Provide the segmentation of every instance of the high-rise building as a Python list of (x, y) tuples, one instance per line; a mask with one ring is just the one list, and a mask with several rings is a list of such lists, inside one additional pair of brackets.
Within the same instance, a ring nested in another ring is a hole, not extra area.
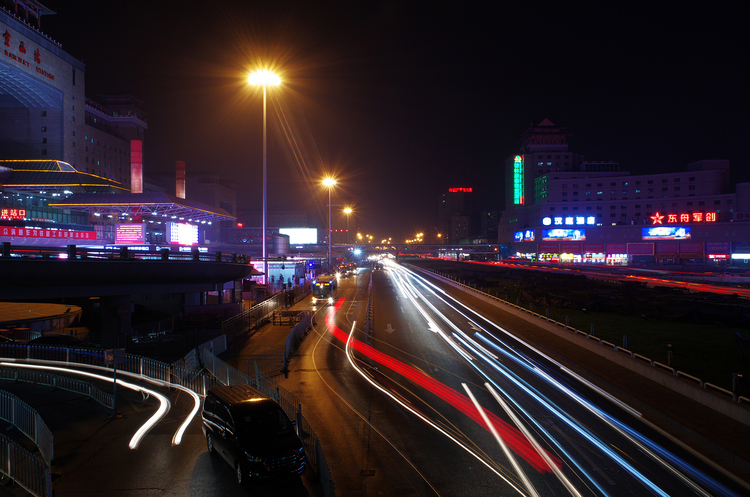
[(447, 193), (442, 193), (439, 197), (438, 215), (439, 227), (441, 237), (446, 244), (457, 244), (470, 237), (472, 228), (471, 223), (471, 219), (474, 214), (474, 196), (472, 188), (460, 187), (450, 188)]
[(750, 184), (737, 184), (735, 192), (731, 191), (729, 160), (705, 160), (689, 164), (683, 172), (634, 175), (622, 170), (617, 163), (584, 161), (582, 156), (568, 150), (568, 132), (545, 119), (540, 125), (530, 127), (522, 136), (520, 150), (505, 161), (506, 207), (499, 220), (498, 243), (511, 245), (511, 252), (521, 257), (539, 260), (627, 264), (632, 261), (678, 263), (745, 261), (750, 255), (750, 200)]

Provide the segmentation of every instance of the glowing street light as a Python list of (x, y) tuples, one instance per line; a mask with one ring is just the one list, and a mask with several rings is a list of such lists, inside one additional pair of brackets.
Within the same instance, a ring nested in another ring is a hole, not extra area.
[(328, 227), (329, 231), (328, 238), (328, 268), (330, 272), (331, 266), (331, 243), (332, 239), (331, 220), (331, 195), (332, 187), (336, 184), (336, 180), (329, 177), (324, 179), (322, 183), (328, 188), (329, 197), (328, 202), (328, 209), (329, 213), (328, 222)]
[(281, 81), (279, 77), (271, 71), (265, 69), (251, 73), (248, 78), (249, 84), (263, 87), (263, 205), (262, 228), (262, 257), (264, 265), (264, 283), (268, 285), (267, 237), (267, 146), (266, 111), (267, 107), (266, 102), (266, 87), (270, 85), (275, 86), (279, 85)]
[(353, 210), (351, 207), (347, 207), (342, 211), (346, 214), (347, 218), (347, 246), (349, 243), (349, 225), (350, 215), (352, 214)]

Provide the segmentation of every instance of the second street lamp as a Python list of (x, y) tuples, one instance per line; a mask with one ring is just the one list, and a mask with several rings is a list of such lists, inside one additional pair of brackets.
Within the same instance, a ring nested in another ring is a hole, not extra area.
[(328, 270), (331, 271), (331, 244), (332, 240), (331, 219), (331, 193), (332, 187), (336, 184), (336, 180), (330, 177), (323, 180), (323, 184), (328, 188), (328, 231), (329, 229), (328, 238)]
[(347, 245), (349, 245), (349, 223), (350, 217), (353, 211), (354, 210), (350, 207), (346, 207), (343, 212), (346, 214), (347, 218), (347, 233), (346, 235)]

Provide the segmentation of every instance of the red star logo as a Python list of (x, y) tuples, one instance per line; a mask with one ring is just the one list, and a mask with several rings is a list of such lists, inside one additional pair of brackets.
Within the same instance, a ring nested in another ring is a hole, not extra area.
[(656, 214), (654, 216), (650, 216), (650, 217), (652, 220), (654, 225), (657, 224), (663, 224), (662, 221), (663, 220), (665, 216), (664, 215), (660, 215), (657, 211)]

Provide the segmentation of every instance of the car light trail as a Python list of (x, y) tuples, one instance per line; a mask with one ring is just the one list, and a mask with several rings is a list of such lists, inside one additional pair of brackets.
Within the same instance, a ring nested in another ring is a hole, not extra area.
[[(501, 406), (506, 413), (515, 424), (518, 429), (522, 431), (540, 455), (546, 461), (549, 457), (546, 451), (543, 449), (521, 421), (505, 402), (495, 389), (486, 381), (485, 386)], [(567, 488), (572, 496), (581, 497), (581, 495), (559, 468), (550, 460), (548, 463), (560, 482)]]
[[(669, 454), (668, 459), (676, 462), (676, 457), (670, 454), (662, 448), (652, 450), (646, 445), (656, 445), (652, 442), (646, 443), (638, 439), (627, 432), (623, 429), (622, 424), (562, 384), (540, 368), (529, 359), (518, 352), (514, 350), (508, 351), (501, 349), (498, 345), (493, 343), (479, 333), (475, 333), (475, 336), (485, 343), (528, 370), (538, 375), (548, 383), (566, 395), (574, 400), (624, 437), (659, 464), (699, 495), (708, 496), (705, 490), (699, 486), (662, 458), (655, 452), (665, 453)], [(640, 417), (640, 413), (606, 393), (597, 388), (557, 362), (551, 361), (566, 373), (572, 376), (599, 393), (604, 395), (608, 399), (635, 416)], [(453, 336), (466, 347), (470, 350), (476, 349), (471, 345), (478, 346), (473, 341), (469, 344), (470, 340), (462, 331), (458, 330), (458, 334), (454, 333)], [(626, 469), (639, 479), (647, 486), (656, 489), (655, 485), (637, 472), (633, 473), (634, 468), (627, 466)], [(432, 309), (437, 314), (445, 321), (455, 329), (458, 329), (441, 313), (422, 296), (422, 301), (427, 303)], [(697, 476), (705, 483), (704, 477), (709, 480), (709, 485), (714, 489), (716, 485), (721, 486), (718, 482), (715, 482), (706, 475), (701, 473)], [(431, 290), (432, 294), (454, 309), (457, 312), (468, 319), (466, 315), (447, 302), (441, 297)], [(436, 286), (409, 271), (417, 279), (424, 282), (428, 289)], [(517, 384), (524, 383), (523, 388), (527, 391), (534, 390), (519, 378), (516, 379)], [(494, 368), (500, 371), (500, 366), (493, 364), (486, 355), (482, 358)], [(488, 322), (492, 324), (508, 336), (512, 336), (509, 332), (485, 319)], [(581, 427), (580, 429), (587, 432), (589, 439), (593, 441), (594, 437)], [(466, 309), (470, 310), (469, 308), (456, 300), (451, 298), (455, 302), (461, 305)], [(469, 363), (476, 369), (486, 376), (475, 364)], [(412, 285), (412, 292), (419, 293), (415, 286)], [(509, 376), (509, 372), (501, 371), (504, 375)], [(546, 398), (544, 403), (552, 404)], [(682, 464), (676, 463), (684, 469), (686, 468)], [(476, 312), (472, 311), (475, 315), (479, 315)], [(487, 352), (482, 347), (481, 350)], [(579, 423), (574, 423), (577, 427)], [(620, 464), (620, 460), (616, 459)], [(572, 421), (565, 421), (569, 423)]]
[(374, 387), (386, 395), (419, 418), (427, 424), (433, 427), (474, 457), (509, 485), (520, 494), (524, 495), (522, 490), (490, 464), (459, 440), (406, 403), (400, 398), (384, 388), (374, 381), (357, 366), (352, 357), (351, 351), (351, 344), (353, 340), (353, 333), (356, 322), (354, 322), (350, 333), (345, 343), (345, 353), (350, 364), (360, 375), (364, 379)]
[[(170, 408), (170, 402), (166, 397), (155, 391), (117, 379), (117, 384), (132, 390), (144, 392), (152, 395), (159, 400), (160, 405), (156, 413), (139, 428), (133, 436), (129, 444), (129, 449), (137, 449), (142, 439), (168, 412)], [(2, 362), (0, 365), (5, 366), (20, 367), (43, 370), (55, 371), (89, 377), (105, 381), (112, 381), (112, 378), (102, 375), (66, 368), (24, 363)]]
[(489, 429), (516, 471), (516, 472), (520, 477), (526, 488), (532, 497), (539, 497), (539, 494), (538, 494), (525, 473), (520, 467), (507, 446), (497, 432), (493, 424), (487, 416), (483, 408), (476, 399), (466, 384), (467, 383), (461, 383), (464, 389)]
[[(592, 434), (582, 427), (579, 422), (571, 418), (562, 410), (553, 404), (522, 381), (513, 374), (496, 364), (488, 361), (488, 364), (525, 392), (531, 397), (536, 400), (551, 413), (570, 427), (609, 457), (655, 493), (664, 497), (668, 497), (668, 494), (643, 475), (622, 457)], [(481, 373), (497, 388), (502, 391), (502, 389), (490, 378), (483, 372)], [(518, 408), (522, 410), (517, 402), (513, 403)]]
[[(415, 383), (428, 390), (452, 405), (482, 426), (485, 425), (467, 397), (425, 374), (421, 371), (391, 357), (358, 340), (351, 339), (352, 348), (407, 378)], [(493, 413), (488, 411), (488, 415), (510, 447), (541, 473), (550, 471), (549, 465), (537, 453), (521, 433)], [(337, 327), (334, 321), (335, 314), (343, 303), (343, 299), (339, 299), (332, 311), (326, 317), (326, 324), (330, 332), (344, 344), (351, 338), (347, 334)], [(561, 465), (559, 459), (556, 464)]]
[[(172, 445), (180, 445), (183, 435), (190, 424), (200, 410), (200, 397), (195, 391), (181, 385), (161, 380), (154, 379), (143, 375), (122, 370), (118, 370), (118, 374), (132, 377), (160, 386), (182, 390), (187, 393), (193, 398), (194, 404), (189, 415), (185, 419), (178, 428), (173, 437)], [(105, 367), (88, 364), (76, 364), (80, 367), (106, 371), (113, 371)], [(44, 361), (42, 362), (68, 365), (71, 363), (60, 361)], [(17, 363), (20, 367), (30, 365), (30, 363)], [(111, 378), (104, 376), (107, 381), (111, 381)], [(78, 370), (71, 370), (77, 373)]]

